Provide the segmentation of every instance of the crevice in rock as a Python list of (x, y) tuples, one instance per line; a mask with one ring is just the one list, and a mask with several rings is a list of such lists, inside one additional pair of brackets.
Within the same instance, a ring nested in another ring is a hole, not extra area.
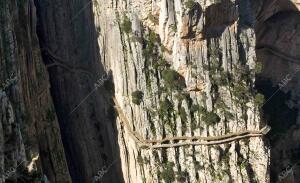
[[(54, 67), (48, 67), (51, 89), (51, 94), (53, 99), (60, 128), (61, 134), (72, 182), (92, 182), (99, 171), (101, 170), (111, 162), (118, 161), (110, 167), (109, 172), (110, 176), (103, 176), (101, 181), (108, 182), (123, 182), (123, 177), (121, 171), (121, 163), (119, 155), (118, 138), (114, 130), (116, 128), (115, 119), (109, 119), (105, 114), (106, 109), (110, 107), (109, 99), (113, 94), (107, 92), (104, 87), (102, 82), (100, 87), (95, 87), (95, 82), (104, 75), (107, 76), (106, 72), (100, 61), (99, 48), (97, 42), (97, 30), (94, 24), (94, 17), (92, 12), (93, 2), (84, 1), (68, 2), (57, 1), (45, 2), (36, 0), (38, 22), (37, 29), (41, 49), (47, 48), (47, 51), (42, 52), (44, 63), (47, 65), (50, 60), (58, 62)], [(50, 53), (49, 50), (54, 50), (55, 47), (55, 55)], [(81, 74), (86, 74), (91, 77), (85, 77)], [(100, 128), (94, 128), (97, 123)], [(60, 58), (66, 58), (62, 61)]]

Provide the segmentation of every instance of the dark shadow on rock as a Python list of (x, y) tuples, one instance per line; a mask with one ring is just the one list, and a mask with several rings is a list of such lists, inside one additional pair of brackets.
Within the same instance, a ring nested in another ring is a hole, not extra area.
[(262, 23), (277, 13), (284, 11), (299, 11), (295, 5), (289, 0), (262, 0), (264, 1), (258, 0), (252, 0), (253, 8), (255, 8), (256, 12), (257, 12), (256, 17), (257, 24), (261, 24)]
[[(291, 99), (291, 95), (289, 91), (289, 93), (284, 93), (283, 91), (279, 90), (279, 86), (273, 86), (273, 84), (271, 80), (263, 78), (257, 78), (256, 87), (260, 93), (264, 95), (266, 99), (271, 99), (267, 102), (266, 102), (262, 109), (263, 111), (263, 120), (267, 122), (272, 128), (272, 129), (268, 135), (270, 137), (272, 137), (271, 146), (279, 136), (287, 132), (287, 130), (295, 124), (298, 110), (295, 108), (290, 108), (286, 102)], [(276, 91), (276, 95), (272, 95), (275, 93)]]
[[(61, 131), (61, 134), (70, 173), (74, 183), (92, 182), (96, 179), (99, 181), (113, 183), (124, 182), (121, 169), (120, 152), (118, 144), (118, 133), (116, 127), (116, 118), (111, 114), (113, 111), (112, 104), (110, 100), (114, 91), (108, 93), (105, 87), (109, 80), (100, 59), (100, 51), (97, 40), (97, 29), (94, 23), (94, 18), (92, 8), (92, 4), (89, 0), (75, 1), (63, 1), (59, 0), (47, 1), (43, 1), (35, 0), (37, 11), (38, 20), (37, 31), (42, 51), (43, 60), (45, 64), (53, 64), (48, 69), (51, 87), (51, 93), (54, 103)], [(104, 169), (104, 175), (101, 175)]]
[[(284, 0), (264, 0), (261, 6), (257, 12), (255, 30), (257, 41), (256, 45), (257, 61), (263, 65), (262, 73), (257, 75), (256, 82), (256, 89), (266, 97), (267, 101), (262, 109), (262, 115), (264, 122), (271, 126), (271, 130), (266, 139), (270, 142), (271, 155), (270, 162), (270, 174), (271, 182), (278, 182), (279, 175), (287, 166), (287, 162), (292, 164), (300, 159), (298, 154), (299, 144), (298, 140), (291, 138), (290, 133), (296, 132), (299, 128), (296, 123), (299, 109), (297, 105), (291, 105), (291, 103), (298, 103), (292, 95), (293, 92), (297, 90), (296, 87), (285, 86), (292, 83), (297, 84), (300, 75), (294, 72), (297, 63), (291, 62), (291, 58), (299, 57), (298, 52), (293, 50), (300, 50), (296, 37), (293, 38), (293, 32), (297, 32), (297, 25), (300, 24), (300, 13), (295, 11), (297, 8), (292, 2)], [(287, 84), (283, 83), (286, 76), (290, 78)], [(291, 182), (284, 179), (283, 182)], [(299, 173), (294, 171), (295, 175)]]
[(204, 39), (208, 39), (213, 38), (220, 37), (226, 28), (227, 27), (232, 24), (236, 21), (238, 20), (238, 10), (235, 4), (233, 3), (229, 0), (225, 0), (220, 3), (213, 4), (206, 9), (205, 12), (205, 22), (204, 35)]
[[(263, 78), (258, 78), (256, 84), (258, 91), (264, 95), (266, 99), (270, 99), (263, 107), (262, 112), (263, 110), (263, 121), (270, 125), (272, 130), (268, 133), (267, 138), (269, 140), (271, 149), (271, 160), (270, 164), (271, 164), (270, 170), (271, 182), (276, 182), (280, 173), (282, 173), (274, 169), (283, 165), (278, 165), (278, 160), (274, 161), (274, 153), (279, 153), (271, 147), (275, 146), (281, 138), (295, 125), (298, 113), (298, 108), (291, 108), (287, 105), (287, 101), (291, 99), (290, 93), (285, 93), (279, 90), (278, 86), (273, 86), (272, 82)], [(287, 159), (281, 159), (285, 161)], [(277, 93), (274, 95), (275, 91)]]
[(196, 2), (195, 1), (194, 7), (189, 10), (187, 15), (185, 16), (188, 16), (188, 20), (189, 20), (185, 26), (189, 27), (188, 28), (188, 30), (187, 35), (186, 35), (181, 38), (186, 39), (190, 39), (195, 38), (196, 34), (195, 30), (197, 29), (196, 27), (198, 24), (200, 20), (201, 16), (203, 13), (203, 11), (200, 4)]

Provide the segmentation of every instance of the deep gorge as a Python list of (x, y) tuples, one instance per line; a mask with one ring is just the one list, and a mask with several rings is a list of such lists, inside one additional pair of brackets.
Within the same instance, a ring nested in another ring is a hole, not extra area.
[[(177, 182), (200, 183), (225, 182), (281, 182), (296, 183), (299, 178), (299, 123), (298, 117), (299, 47), (300, 21), (298, 1), (270, 0), (257, 1), (241, 0), (204, 1), (200, 0), (114, 1), (93, 0), (1, 0), (0, 6), (0, 174), (6, 176), (0, 182), (51, 182), (55, 183), (124, 182), (128, 183)], [(148, 143), (146, 147), (190, 142), (196, 144), (197, 140), (185, 140), (181, 137), (220, 137), (245, 131), (258, 131), (267, 125), (271, 126), (271, 131), (266, 134), (213, 145), (187, 145), (165, 148), (141, 148), (139, 141), (177, 137), (182, 139)], [(284, 170), (293, 165), (293, 172), (283, 176)], [(8, 174), (11, 167), (18, 173)], [(33, 170), (27, 168), (31, 162)]]

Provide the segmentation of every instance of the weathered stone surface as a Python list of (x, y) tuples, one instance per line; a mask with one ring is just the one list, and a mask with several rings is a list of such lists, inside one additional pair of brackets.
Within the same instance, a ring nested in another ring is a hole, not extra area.
[[(131, 123), (131, 127), (146, 139), (160, 139), (166, 136), (198, 135), (207, 136), (215, 136), (246, 129), (258, 129), (264, 125), (260, 118), (258, 107), (254, 103), (254, 90), (256, 57), (255, 50), (256, 39), (254, 30), (255, 18), (255, 12), (249, 1), (221, 1), (221, 3), (206, 1), (196, 1), (192, 7), (181, 1), (145, 1), (106, 1), (98, 0), (93, 6), (96, 27), (100, 30), (98, 40), (101, 50), (101, 56), (106, 68), (112, 70), (115, 87), (115, 95), (127, 117)], [(195, 182), (268, 182), (269, 154), (268, 147), (261, 138), (252, 138), (248, 141), (235, 142), (228, 145), (184, 147), (153, 150), (142, 150), (138, 148), (130, 137), (127, 130), (119, 127), (119, 140), (124, 178), (126, 182), (159, 182), (166, 181), (165, 171), (168, 162), (175, 163), (170, 173), (171, 182), (180, 182), (184, 181)], [(186, 88), (178, 91), (164, 92), (163, 88), (167, 87), (162, 75), (162, 71), (168, 68), (163, 66), (156, 66), (162, 58), (170, 65), (170, 69), (177, 71), (184, 79)], [(220, 116), (221, 121), (214, 125), (206, 125), (201, 118), (201, 112), (193, 111), (192, 106), (204, 107), (209, 111), (213, 111)], [(233, 82), (244, 87), (246, 94), (250, 96), (245, 103), (240, 105), (240, 98), (235, 96), (233, 86), (229, 83)], [(161, 102), (166, 99), (172, 102), (175, 110), (163, 116), (160, 114)], [(139, 106), (131, 102), (131, 93), (137, 90), (144, 92), (143, 102)], [(141, 24), (140, 28), (132, 25), (132, 32), (124, 29), (124, 17), (128, 17), (133, 25)], [(227, 84), (221, 85), (217, 80), (225, 74), (225, 78), (232, 76), (232, 80)], [(242, 78), (242, 69), (247, 72), (248, 79)], [(136, 36), (137, 31), (140, 42), (131, 38)], [(158, 22), (149, 14), (159, 16)], [(231, 119), (225, 113), (234, 115)], [(151, 51), (147, 50), (150, 44)], [(151, 36), (156, 35), (155, 40)]]
[[(0, 171), (2, 175), (11, 167), (15, 167), (21, 162), (25, 168), (32, 160), (34, 172), (44, 174), (38, 178), (46, 182), (126, 182), (130, 183), (149, 182), (205, 182), (209, 183), (238, 182), (281, 182), (295, 183), (300, 179), (298, 166), (293, 167), (294, 174), (281, 172), (290, 164), (294, 165), (299, 157), (299, 125), (298, 114), (299, 88), (298, 84), (299, 72), (299, 1), (273, 0), (256, 1), (252, 0), (158, 0), (112, 1), (100, 0), (51, 0), (1, 0), (0, 6)], [(166, 137), (193, 136), (211, 137), (247, 130), (259, 130), (267, 124), (273, 128), (267, 137), (255, 137), (218, 145), (206, 146), (185, 146), (173, 148), (143, 149), (138, 147), (134, 135), (144, 139), (161, 139)], [(111, 100), (112, 96), (123, 113), (115, 116)], [(21, 177), (11, 176), (10, 180), (17, 182)], [(114, 88), (108, 88), (109, 80), (113, 80)], [(33, 163), (33, 157), (38, 158), (37, 164)], [(124, 125), (124, 116), (130, 124)], [(260, 93), (266, 97), (265, 104)], [(108, 73), (113, 74), (106, 79)]]
[[(60, 132), (54, 109), (49, 91), (49, 85), (47, 73), (41, 57), (40, 50), (36, 33), (36, 22), (35, 7), (32, 1), (11, 1), (5, 0), (0, 2), (0, 81), (1, 85), (0, 92), (0, 104), (1, 108), (0, 112), (1, 140), (1, 176), (18, 166), (18, 173), (5, 178), (6, 180), (17, 181), (25, 180), (19, 167), (26, 167), (33, 157), (40, 154), (35, 171), (46, 175), (51, 182), (70, 182), (70, 178), (64, 154), (64, 151), (60, 137)], [(28, 177), (27, 181), (35, 181)]]
[(59, 123), (61, 134), (69, 169), (73, 182), (93, 182), (99, 171), (116, 161), (106, 174), (100, 179), (105, 182), (122, 182), (122, 175), (119, 169), (120, 165), (118, 147), (116, 139), (117, 134), (113, 120), (110, 116), (109, 111), (111, 107), (109, 101), (105, 95), (103, 86), (94, 87), (98, 80), (102, 78), (106, 73), (101, 64), (100, 53), (97, 43), (97, 35), (90, 1), (73, 1), (69, 0), (65, 1), (58, 0), (56, 1), (36, 1), (38, 19), (37, 32), (38, 34), (44, 62), (48, 67), (51, 87), (51, 91)]

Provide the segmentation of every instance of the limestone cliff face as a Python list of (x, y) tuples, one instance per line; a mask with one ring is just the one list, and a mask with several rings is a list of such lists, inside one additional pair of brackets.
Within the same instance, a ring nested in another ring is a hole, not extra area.
[(90, 182), (94, 181), (95, 177), (104, 167), (112, 166), (109, 171), (109, 175), (101, 176), (101, 180), (105, 182), (122, 182), (119, 157), (116, 137), (117, 133), (115, 129), (114, 117), (110, 114), (111, 108), (109, 101), (105, 94), (103, 86), (99, 88), (94, 88), (94, 84), (100, 79), (105, 78), (106, 74), (101, 64), (99, 56), (100, 52), (97, 43), (96, 31), (93, 20), (92, 7), (89, 1), (58, 1), (36, 1), (38, 22), (37, 29), (38, 34), (44, 62), (47, 67), (50, 79), (51, 88), (51, 92), (57, 113), (61, 134), (72, 182)]
[[(250, 1), (188, 1), (172, 0), (150, 1), (146, 0), (134, 1), (107, 1), (97, 0), (93, 5), (95, 24), (98, 29), (98, 42), (101, 49), (101, 59), (107, 70), (112, 70), (116, 99), (130, 122), (131, 128), (145, 139), (161, 139), (167, 136), (217, 136), (244, 130), (258, 130), (266, 124), (260, 119), (260, 107), (259, 94), (254, 90), (255, 76), (259, 69), (255, 52), (256, 38), (254, 29), (256, 16), (256, 10)], [(138, 148), (126, 128), (122, 128), (120, 119), (118, 119), (118, 128), (122, 165), (125, 182), (269, 182), (270, 151), (268, 146), (261, 137), (247, 139), (227, 144), (208, 146), (190, 146), (150, 150)], [(142, 92), (141, 101), (136, 102), (136, 92)], [(206, 119), (213, 115), (214, 119)]]
[[(21, 181), (33, 182), (38, 180), (42, 177), (41, 174), (45, 174), (51, 182), (68, 182), (70, 179), (60, 135), (60, 131), (49, 89), (48, 75), (42, 60), (38, 39), (36, 33), (36, 22), (35, 7), (32, 1), (5, 0), (0, 2), (0, 81), (1, 85), (0, 92), (0, 170), (1, 179), (0, 182), (23, 182)], [(39, 156), (38, 162), (34, 164), (33, 172), (29, 173), (25, 168), (33, 158)], [(9, 172), (16, 169), (16, 173)]]
[[(300, 68), (299, 41), (299, 1), (273, 0), (256, 1), (252, 0), (112, 0), (0, 0), (0, 175), (6, 175), (10, 168), (16, 169), (18, 174), (0, 177), (0, 182), (46, 182), (57, 183), (124, 182), (128, 183), (179, 182), (199, 183), (250, 182), (281, 182), (296, 183), (299, 178), (299, 126), (298, 113), (299, 90), (298, 81)], [(191, 145), (198, 140), (182, 140), (183, 137), (215, 137), (263, 129), (267, 124), (273, 128), (268, 135), (261, 135), (213, 145)], [(158, 143), (156, 139), (179, 138)], [(290, 164), (294, 173), (285, 173)], [(189, 145), (175, 146), (183, 143), (189, 143)], [(31, 163), (33, 168), (27, 168)]]

